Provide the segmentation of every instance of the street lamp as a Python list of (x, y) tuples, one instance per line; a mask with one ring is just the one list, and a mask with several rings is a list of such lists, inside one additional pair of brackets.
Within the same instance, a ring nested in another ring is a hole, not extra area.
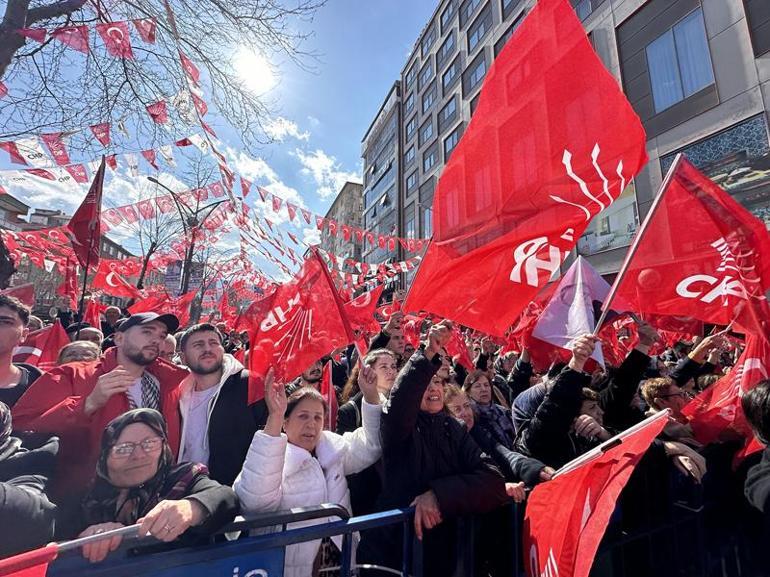
[[(181, 289), (180, 294), (184, 294), (188, 292), (191, 273), (190, 269), (194, 252), (195, 240), (195, 235), (190, 233), (204, 223), (213, 212), (215, 208), (227, 200), (222, 200), (209, 204), (204, 207), (193, 210), (183, 203), (179, 201), (177, 194), (154, 177), (148, 175), (147, 179), (151, 182), (165, 189), (171, 196), (176, 206), (182, 221), (183, 229), (187, 243), (182, 270)], [(203, 212), (207, 212), (201, 219), (200, 216)]]

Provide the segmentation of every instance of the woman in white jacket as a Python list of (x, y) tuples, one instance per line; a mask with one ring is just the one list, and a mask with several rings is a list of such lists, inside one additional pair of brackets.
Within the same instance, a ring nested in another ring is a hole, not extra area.
[[(260, 513), (330, 503), (341, 504), (350, 510), (350, 497), (345, 475), (362, 471), (381, 457), (380, 430), (381, 407), (376, 375), (372, 369), (364, 367), (359, 378), (359, 386), (364, 396), (362, 404), (362, 426), (354, 431), (340, 435), (322, 429), (328, 408), (325, 400), (317, 390), (307, 387), (297, 390), (287, 399), (282, 384), (274, 382), (271, 370), (265, 381), (265, 400), (270, 413), (265, 428), (255, 434), (242, 470), (233, 487), (239, 498), (243, 513)], [(286, 547), (284, 576), (289, 577), (311, 577), (321, 541), (312, 541)], [(325, 522), (330, 519), (322, 519), (289, 525), (295, 527)], [(335, 545), (341, 547), (341, 539), (334, 538)]]

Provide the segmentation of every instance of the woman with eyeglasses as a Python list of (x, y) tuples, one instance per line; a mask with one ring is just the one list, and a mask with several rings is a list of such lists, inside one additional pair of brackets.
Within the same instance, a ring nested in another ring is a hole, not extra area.
[[(205, 466), (189, 462), (175, 465), (167, 437), (166, 424), (161, 414), (153, 409), (134, 409), (110, 421), (102, 435), (101, 450), (93, 486), (83, 503), (83, 517), (88, 526), (79, 536), (87, 536), (138, 523), (140, 536), (150, 535), (164, 542), (170, 542), (183, 535), (202, 535), (213, 532), (232, 521), (239, 510), (238, 501), (233, 490), (210, 479)], [(119, 536), (83, 547), (83, 555), (92, 562), (102, 561), (108, 553), (118, 548), (121, 541)]]

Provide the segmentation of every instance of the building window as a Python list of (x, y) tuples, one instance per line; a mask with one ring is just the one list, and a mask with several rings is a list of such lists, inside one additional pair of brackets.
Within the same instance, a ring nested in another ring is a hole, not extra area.
[(422, 98), (422, 113), (425, 114), (428, 112), (433, 105), (436, 99), (436, 94), (437, 88), (434, 82), (431, 87), (427, 89)]
[(452, 97), (441, 110), (438, 115), (438, 127), (440, 133), (451, 124), (457, 118), (457, 102), (455, 97)]
[(442, 65), (446, 62), (451, 55), (454, 50), (456, 45), (455, 38), (455, 32), (451, 31), (444, 42), (440, 47), (437, 54), (436, 58), (437, 62), (437, 68), (440, 69)]
[(456, 13), (456, 2), (453, 0), (446, 7), (442, 13), (440, 18), (441, 22), (441, 30), (442, 34), (445, 33), (447, 28), (451, 22)]
[(646, 47), (646, 52), (655, 111), (659, 113), (714, 83), (714, 78), (702, 10), (698, 8)]
[(405, 166), (408, 166), (415, 158), (415, 148), (416, 147), (412, 146), (405, 152), (404, 157), (404, 162)]
[(757, 58), (769, 52), (770, 52), (770, 4), (765, 0), (744, 0), (746, 16), (749, 27), (753, 45), (754, 53)]
[(421, 53), (424, 58), (436, 40), (436, 29), (433, 24), (423, 38), (421, 44)]
[(487, 4), (478, 17), (469, 28), (468, 33), (468, 53), (470, 54), (480, 43), (489, 32), (493, 26), (491, 4)]
[(409, 69), (405, 78), (405, 89), (409, 89), (413, 84), (415, 80), (417, 73), (417, 61)]
[(486, 63), (483, 50), (472, 63), (468, 67), (463, 74), (463, 86), (464, 96), (466, 97), (481, 84), (486, 72)]
[(452, 151), (455, 147), (459, 141), (460, 137), (460, 131), (461, 127), (458, 126), (444, 141), (444, 162), (446, 163), (450, 156)]
[(406, 126), (405, 131), (405, 137), (407, 141), (413, 136), (416, 129), (416, 125), (417, 119), (415, 114), (409, 121)]
[(423, 238), (429, 238), (432, 234), (432, 207), (425, 207), (422, 211), (422, 232)]
[(421, 70), (418, 82), (418, 90), (420, 90), (430, 82), (434, 76), (434, 72), (433, 63), (430, 57)]
[(429, 117), (426, 122), (422, 125), (420, 129), (419, 140), (419, 146), (422, 147), (426, 143), (430, 141), (434, 134), (433, 123), (432, 117)]
[(407, 192), (409, 192), (413, 189), (414, 189), (417, 183), (417, 170), (416, 170), (410, 174), (407, 178), (406, 183), (406, 188)]
[(406, 238), (415, 238), (416, 232), (416, 225), (414, 215), (413, 206), (410, 206), (407, 210), (407, 215), (405, 222), (405, 234)]
[(446, 95), (450, 88), (455, 84), (458, 77), (459, 67), (459, 55), (452, 63), (442, 75), (442, 86), (444, 95)]
[(409, 113), (414, 107), (415, 98), (414, 93), (414, 92), (409, 94), (404, 103), (405, 113)]
[(426, 173), (432, 169), (436, 164), (438, 160), (437, 147), (435, 144), (424, 153), (423, 158), (423, 173)]
[(516, 7), (519, 3), (518, 0), (502, 0), (502, 9), (503, 19), (507, 19), (513, 12)]
[(465, 0), (460, 7), (460, 27), (463, 28), (471, 19), (481, 4), (483, 0)]
[(592, 12), (593, 9), (591, 0), (579, 0), (576, 2), (572, 1), (575, 9), (576, 14), (581, 21), (585, 20)]

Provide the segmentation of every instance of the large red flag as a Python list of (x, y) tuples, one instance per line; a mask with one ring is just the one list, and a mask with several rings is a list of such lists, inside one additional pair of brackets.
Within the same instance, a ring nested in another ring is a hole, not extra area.
[[(615, 507), (615, 502), (637, 464), (657, 435), (661, 432), (667, 421), (668, 411), (663, 411), (604, 443), (600, 447), (613, 447), (603, 452), (598, 448), (569, 464), (565, 465), (551, 481), (539, 485), (532, 491), (527, 503), (524, 526), (524, 548), (525, 570), (528, 577), (557, 576), (584, 577), (588, 575), (601, 539)], [(585, 463), (573, 468), (578, 461)]]
[(433, 211), (433, 236), (404, 306), (407, 311), (426, 310), (500, 337), (559, 267), (590, 221), (617, 198), (647, 160), (644, 128), (612, 76), (594, 52), (583, 28), (568, 0), (540, 0), (495, 60), (486, 77), (473, 118), (442, 173), (435, 192)]
[(120, 275), (109, 267), (105, 261), (99, 265), (91, 284), (93, 288), (102, 290), (104, 292), (113, 296), (132, 298), (140, 298), (141, 294), (139, 290), (128, 282)]
[(617, 295), (625, 299), (636, 312), (675, 316), (688, 316), (719, 325), (728, 325), (735, 320), (737, 328), (757, 334), (768, 334), (770, 314), (765, 295), (770, 288), (770, 237), (764, 224), (686, 160), (682, 158), (668, 178), (635, 242), (636, 252), (627, 264), (627, 270), (617, 289)]
[(1, 291), (0, 294), (14, 297), (31, 308), (35, 306), (35, 297), (34, 284), (30, 283), (13, 286)]
[(11, 362), (32, 364), (42, 369), (48, 369), (56, 366), (58, 355), (61, 348), (71, 342), (60, 322), (57, 320), (50, 326), (30, 333), (25, 341), (15, 349)]
[(374, 315), (380, 297), (384, 289), (384, 285), (380, 285), (372, 290), (364, 293), (343, 305), (351, 326), (353, 330), (358, 330), (366, 334), (379, 332), (380, 328), (379, 323), (375, 320)]
[(74, 251), (81, 266), (98, 266), (100, 255), (101, 219), (101, 209), (105, 167), (105, 160), (104, 155), (88, 193), (82, 203), (69, 222), (66, 228)]
[(249, 368), (250, 372), (249, 393), (249, 404), (263, 398), (263, 378), (272, 365), (277, 380), (286, 382), (299, 375), (316, 360), (338, 348), (345, 346), (354, 340), (353, 335), (338, 294), (319, 255), (315, 252), (304, 264), (297, 276), (289, 282), (280, 286), (269, 296), (253, 304), (244, 316), (254, 323), (250, 329), (250, 339)]
[(750, 440), (754, 436), (741, 408), (741, 396), (761, 381), (769, 377), (770, 363), (770, 343), (761, 336), (748, 335), (745, 350), (731, 371), (714, 384), (706, 389), (683, 408), (683, 414), (689, 418), (695, 438), (702, 443), (707, 444), (733, 437), (737, 434)]

